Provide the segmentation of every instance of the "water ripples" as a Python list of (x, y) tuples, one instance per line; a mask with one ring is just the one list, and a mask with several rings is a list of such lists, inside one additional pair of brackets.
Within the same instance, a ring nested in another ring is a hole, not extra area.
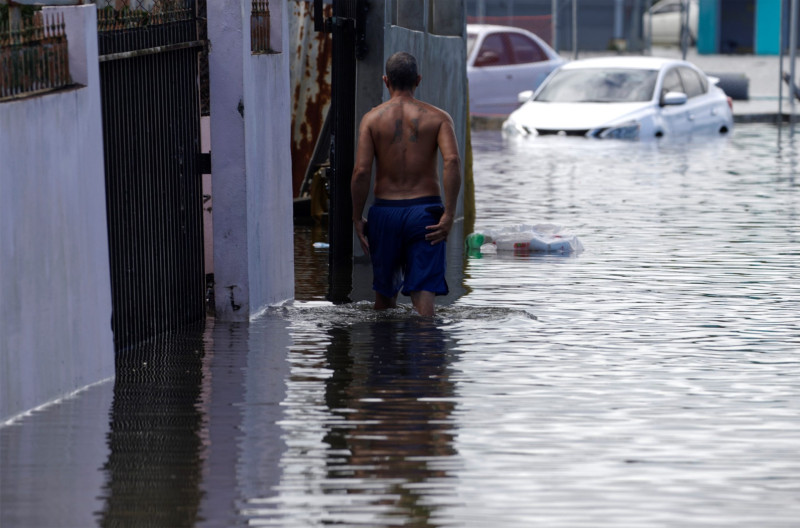
[[(0, 430), (2, 524), (47, 526), (59, 524), (115, 526), (303, 526), (614, 527), (796, 527), (800, 516), (800, 258), (798, 146), (768, 126), (739, 126), (730, 137), (667, 143), (606, 142), (556, 137), (513, 143), (490, 131), (473, 134), (477, 229), (500, 229), (511, 224), (557, 223), (577, 234), (586, 249), (577, 255), (505, 254), (466, 256), (450, 268), (462, 274), (464, 294), (428, 319), (415, 316), (407, 300), (395, 309), (376, 313), (368, 300), (335, 306), (325, 301), (327, 254), (312, 247), (325, 236), (318, 228), (296, 229), (298, 301), (267, 311), (249, 324), (208, 321), (204, 327), (153, 340), (118, 357), (117, 382), (43, 411)], [(87, 404), (113, 397), (108, 423), (97, 425), (103, 406)]]
[[(732, 137), (669, 143), (592, 142), (558, 137), (512, 144), (493, 132), (474, 134), (477, 231), (522, 223), (557, 223), (577, 233), (586, 249), (574, 256), (497, 254), (468, 258), (463, 272), (467, 295), (440, 309), (432, 327), (443, 340), (428, 343), (409, 307), (376, 315), (367, 302), (348, 307), (294, 306), (283, 314), (293, 321), (293, 338), (303, 364), (288, 393), (317, 394), (316, 404), (287, 405), (286, 434), (316, 437), (315, 466), (297, 454), (290, 460), (302, 468), (328, 466), (326, 477), (299, 479), (319, 487), (325, 499), (289, 485), (278, 508), (302, 524), (312, 516), (351, 525), (557, 526), (792, 526), (800, 516), (800, 452), (799, 393), (800, 295), (797, 148), (791, 141), (775, 151), (773, 127), (741, 126)], [(423, 376), (408, 377), (411, 357), (432, 359), (431, 352), (443, 362)], [(337, 452), (319, 441), (336, 437)], [(347, 493), (348, 501), (331, 500), (330, 493)], [(331, 384), (340, 400), (330, 405)], [(323, 327), (329, 338), (323, 343), (317, 339)]]

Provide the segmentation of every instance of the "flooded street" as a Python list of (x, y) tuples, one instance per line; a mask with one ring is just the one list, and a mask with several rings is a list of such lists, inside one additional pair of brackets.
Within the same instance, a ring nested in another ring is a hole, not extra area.
[(432, 322), (413, 316), (407, 297), (399, 309), (380, 313), (371, 310), (368, 267), (359, 263), (352, 304), (334, 306), (325, 302), (328, 254), (311, 243), (327, 240), (324, 228), (296, 227), (296, 303), (271, 310), (250, 324), (209, 322), (134, 350), (118, 360), (116, 382), (98, 385), (0, 428), (0, 527), (165, 526), (297, 526), (700, 527), (797, 527), (800, 516), (800, 193), (798, 140), (767, 125), (738, 125), (732, 136), (670, 143), (601, 142), (555, 136), (511, 143), (492, 131), (473, 133), (477, 231), (525, 223), (558, 223), (579, 236), (585, 250), (572, 256), (503, 253), (449, 258), (451, 291)]

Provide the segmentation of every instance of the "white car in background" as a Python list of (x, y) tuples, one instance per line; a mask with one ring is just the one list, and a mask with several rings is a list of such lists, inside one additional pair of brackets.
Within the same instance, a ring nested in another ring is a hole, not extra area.
[(508, 115), (519, 106), (518, 95), (523, 90), (535, 90), (550, 73), (565, 61), (539, 37), (525, 30), (507, 26), (467, 24), (467, 73), (469, 85), (469, 95), (470, 113), (476, 115)]
[(652, 38), (650, 42), (657, 45), (681, 45), (682, 8), (682, 4), (687, 4), (689, 9), (688, 27), (689, 31), (689, 45), (697, 42), (699, 11), (698, 0), (691, 0), (687, 2), (683, 0), (661, 0), (653, 5), (650, 10), (642, 16), (643, 34), (647, 40), (650, 30), (650, 21), (652, 17)]
[(563, 65), (549, 77), (534, 94), (529, 91), (519, 94), (522, 106), (508, 117), (502, 127), (504, 134), (525, 136), (546, 135), (560, 135), (626, 139), (644, 139), (705, 133), (718, 135), (729, 132), (733, 127), (732, 101), (715, 83), (716, 79), (710, 78), (690, 63), (683, 60), (648, 57), (622, 57), (616, 56), (573, 61)]

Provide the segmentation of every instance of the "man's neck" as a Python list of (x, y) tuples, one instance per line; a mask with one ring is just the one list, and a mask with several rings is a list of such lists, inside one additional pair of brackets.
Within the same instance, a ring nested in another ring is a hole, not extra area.
[(414, 99), (414, 90), (390, 90), (390, 99)]

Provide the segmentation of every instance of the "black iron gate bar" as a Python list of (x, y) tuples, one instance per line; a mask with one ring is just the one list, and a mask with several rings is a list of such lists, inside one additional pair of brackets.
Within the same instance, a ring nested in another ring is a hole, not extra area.
[(99, 62), (106, 62), (120, 59), (124, 59), (179, 50), (190, 48), (197, 48), (201, 49), (205, 46), (205, 42), (201, 40), (195, 40), (197, 41), (186, 42), (148, 48), (131, 51), (107, 54), (99, 57)]
[(198, 52), (205, 44), (199, 39), (193, 0), (138, 1), (133, 8), (113, 9), (107, 0), (100, 0), (98, 8), (98, 39), (100, 58), (112, 288), (114, 336), (117, 350), (126, 349), (154, 336), (174, 331), (205, 316), (205, 276), (203, 266), (202, 202), (201, 180), (198, 169), (200, 106), (198, 84)]

